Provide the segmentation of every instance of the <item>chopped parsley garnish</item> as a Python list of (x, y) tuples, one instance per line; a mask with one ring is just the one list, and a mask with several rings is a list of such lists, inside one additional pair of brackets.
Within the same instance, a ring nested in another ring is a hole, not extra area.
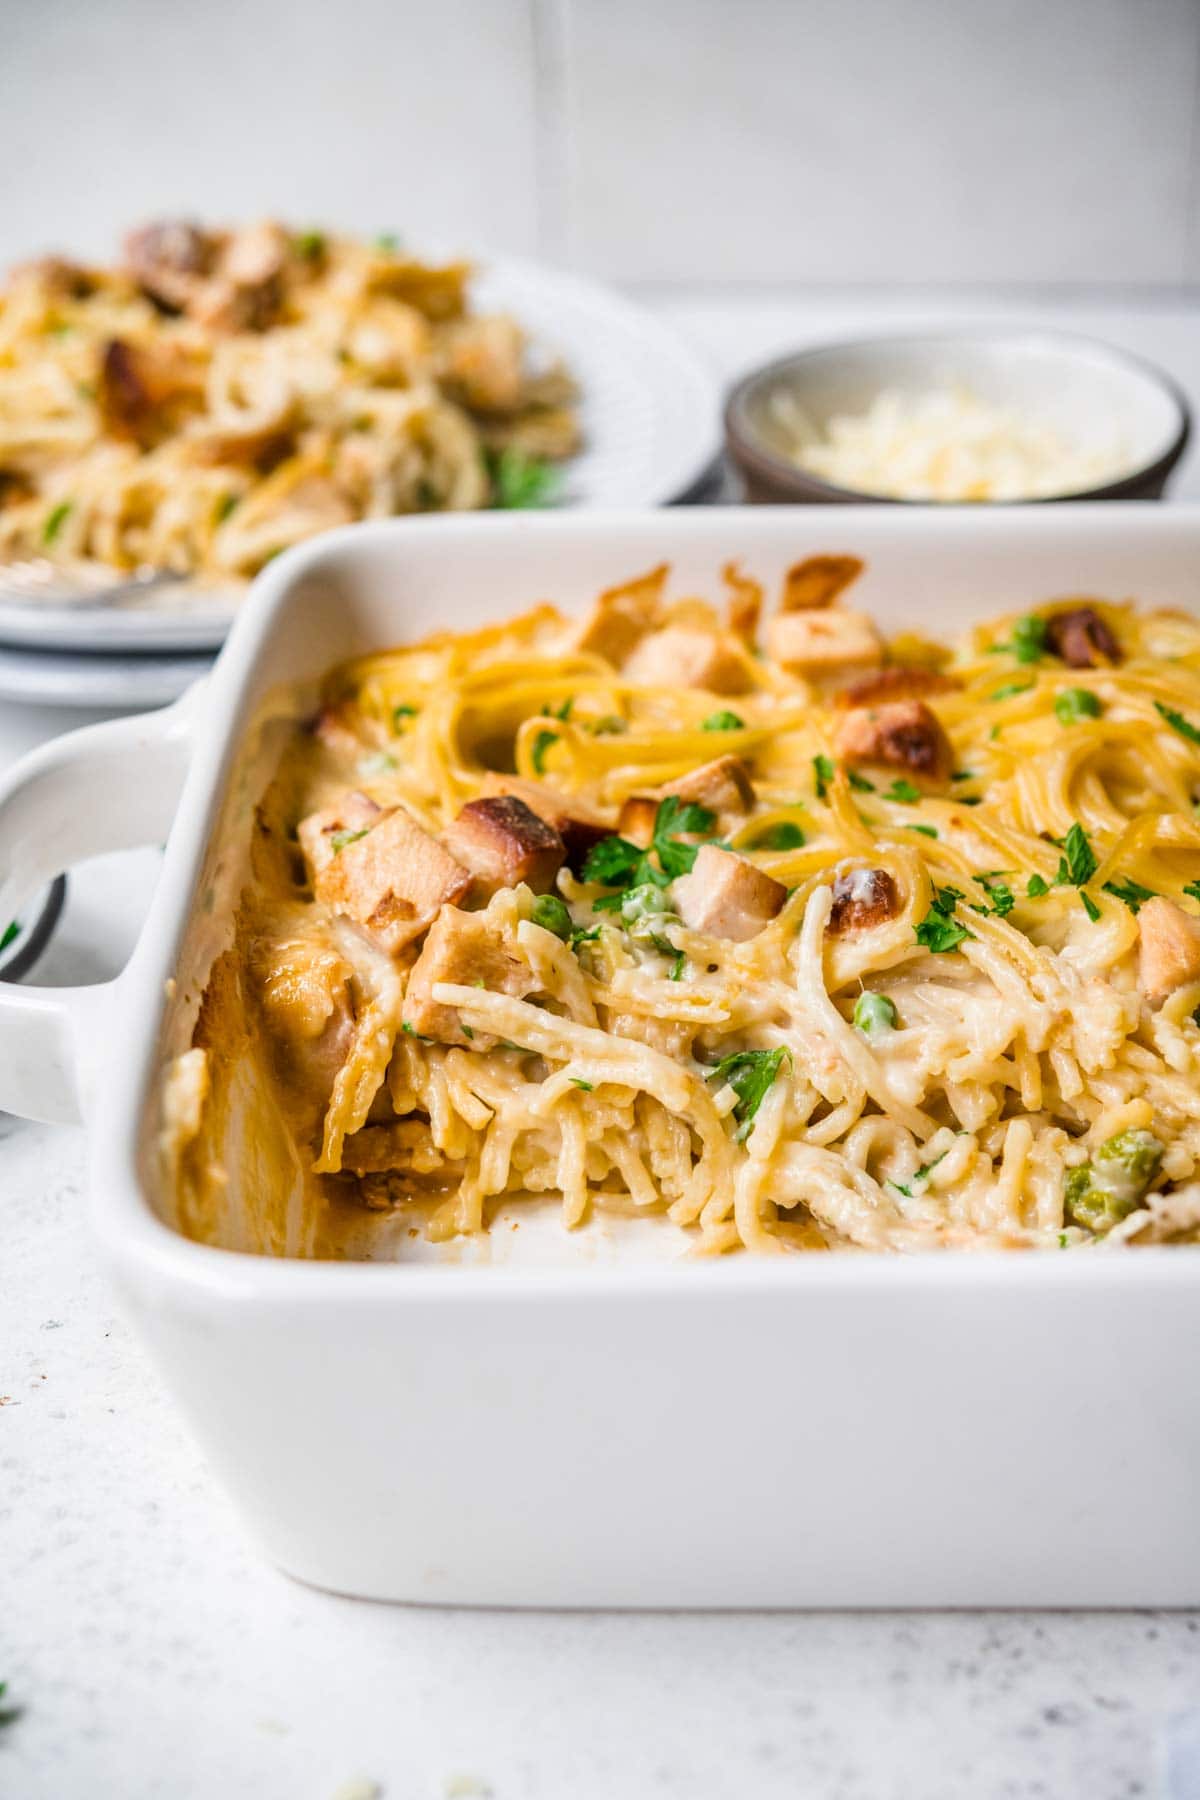
[(1054, 885), (1070, 884), (1082, 888), (1095, 873), (1098, 864), (1086, 833), (1077, 821), (1072, 825), (1061, 845), (1065, 855), (1061, 858)]
[(545, 772), (545, 757), (551, 746), (559, 741), (558, 734), (547, 730), (542, 730), (537, 733), (533, 743), (531, 758), (532, 765), (536, 773), (540, 775)]
[(904, 778), (898, 778), (892, 781), (891, 787), (881, 796), (886, 800), (907, 803), (915, 803), (921, 801), (922, 793), (918, 787)]
[(829, 785), (833, 782), (835, 774), (834, 763), (829, 757), (821, 753), (813, 758), (816, 797), (821, 800), (825, 799)]
[(897, 1024), (897, 1010), (891, 999), (884, 995), (868, 991), (860, 994), (855, 1004), (852, 1021), (855, 1028), (866, 1036), (894, 1030)]
[(934, 900), (927, 915), (915, 928), (915, 935), (918, 942), (933, 953), (945, 953), (953, 950), (963, 941), (974, 935), (953, 917), (954, 905), (964, 897), (960, 891), (949, 886), (934, 890)]
[(944, 1151), (928, 1163), (920, 1166), (914, 1173), (908, 1183), (899, 1183), (889, 1180), (889, 1185), (906, 1197), (914, 1198), (914, 1189), (918, 1186), (924, 1186), (931, 1172), (949, 1152)]
[(407, 1021), (403, 1021), (401, 1029), (405, 1033), (411, 1036), (421, 1043), (432, 1043), (437, 1041), (433, 1038), (425, 1035), (418, 1032), (412, 1024)]
[(716, 825), (716, 814), (695, 802), (682, 802), (678, 796), (668, 795), (659, 805), (648, 851), (616, 835), (603, 839), (589, 851), (582, 870), (583, 880), (623, 891), (602, 897), (593, 902), (595, 911), (622, 910), (626, 891), (651, 886), (661, 888), (693, 868), (699, 845), (683, 841), (681, 833), (700, 837), (711, 836)]
[(673, 965), (668, 978), (673, 982), (680, 981), (686, 968), (688, 959), (686, 953), (680, 951), (675, 953)]
[(767, 827), (752, 840), (749, 848), (782, 851), (790, 850), (803, 846), (806, 840), (805, 835), (800, 826), (790, 821), (779, 821)]
[(58, 536), (64, 523), (73, 509), (73, 502), (65, 499), (53, 507), (47, 516), (43, 526), (42, 539), (45, 544), (52, 544)]
[[(1120, 900), (1136, 915), (1142, 904), (1156, 896), (1153, 891), (1127, 878), (1105, 882), (1104, 890)], [(1200, 898), (1200, 890), (1195, 897)]]
[(1162, 718), (1183, 738), (1194, 745), (1200, 745), (1200, 728), (1192, 724), (1182, 713), (1155, 700), (1155, 707)]
[(368, 835), (369, 827), (359, 828), (359, 829), (335, 831), (331, 836), (329, 841), (334, 854), (341, 852), (344, 848)]
[(572, 1085), (585, 1092), (590, 1092), (594, 1091), (592, 1084), (580, 1078), (571, 1077), (570, 1080)]
[(12, 919), (5, 927), (3, 933), (0, 937), (0, 952), (6, 949), (20, 934), (21, 927), (18, 921)]
[(874, 784), (855, 770), (851, 769), (847, 772), (850, 787), (855, 791), (871, 793), (875, 792)]
[(22, 1708), (7, 1702), (8, 1681), (0, 1681), (0, 1727), (11, 1725), (21, 1716)]
[(735, 713), (729, 710), (720, 710), (711, 714), (702, 722), (701, 729), (706, 732), (740, 730), (745, 728), (745, 721)]
[(546, 459), (526, 453), (513, 444), (495, 453), (487, 452), (485, 458), (492, 485), (493, 508), (507, 510), (534, 509), (550, 505), (557, 499), (560, 483), (559, 471)]
[(991, 901), (990, 907), (976, 905), (972, 908), (986, 917), (989, 913), (1002, 918), (1011, 912), (1016, 903), (1010, 887), (1005, 883), (987, 875), (980, 875), (976, 878), (989, 894)]
[(771, 1050), (751, 1050), (736, 1052), (723, 1059), (708, 1074), (708, 1080), (717, 1079), (732, 1086), (737, 1097), (733, 1111), (740, 1124), (735, 1134), (736, 1141), (741, 1142), (749, 1135), (755, 1116), (789, 1054), (786, 1048)]
[(1085, 718), (1098, 718), (1102, 712), (1102, 704), (1098, 696), (1089, 689), (1081, 688), (1069, 688), (1061, 691), (1054, 699), (1054, 710), (1059, 722), (1065, 726), (1078, 722)]
[(991, 693), (989, 698), (994, 701), (999, 701), (1029, 691), (1034, 684), (1030, 682), (1011, 682), (1002, 685)]
[(392, 725), (394, 731), (401, 733), (404, 729), (404, 722), (408, 719), (417, 716), (418, 710), (415, 706), (406, 703), (395, 706), (392, 713)]
[(570, 940), (574, 927), (570, 913), (564, 901), (557, 895), (548, 893), (538, 896), (533, 905), (530, 916), (533, 923), (549, 931), (565, 942)]
[(905, 828), (932, 839), (938, 839), (938, 831), (933, 825), (920, 823), (908, 823)]
[(569, 722), (574, 704), (574, 696), (568, 696), (557, 709), (552, 706), (548, 705), (543, 708), (543, 715), (553, 718), (564, 723)]
[(1027, 898), (1034, 898), (1043, 896), (1049, 892), (1049, 885), (1040, 874), (1035, 873), (1028, 881), (1026, 892)]
[(1046, 651), (1047, 621), (1037, 615), (1026, 615), (1015, 622), (1010, 640), (994, 644), (990, 647), (991, 653), (1011, 652), (1019, 663), (1027, 664), (1039, 661)]
[(1082, 891), (1080, 897), (1085, 910), (1091, 920), (1096, 923), (1100, 917), (1100, 908), (1086, 891)]
[(318, 230), (310, 230), (297, 235), (293, 240), (293, 248), (296, 254), (306, 261), (316, 261), (324, 255), (326, 248), (326, 238), (324, 233)]
[(976, 779), (975, 772), (968, 770), (962, 769), (953, 772), (951, 778), (953, 782), (960, 782)]
[(226, 493), (220, 497), (215, 509), (215, 521), (217, 525), (222, 524), (236, 508), (239, 503), (239, 496), (235, 493)]
[(690, 871), (695, 861), (699, 846), (682, 842), (678, 834), (704, 835), (712, 833), (717, 821), (715, 813), (696, 802), (682, 802), (676, 795), (669, 795), (659, 805), (653, 832), (652, 849), (657, 852), (662, 871), (671, 879)]

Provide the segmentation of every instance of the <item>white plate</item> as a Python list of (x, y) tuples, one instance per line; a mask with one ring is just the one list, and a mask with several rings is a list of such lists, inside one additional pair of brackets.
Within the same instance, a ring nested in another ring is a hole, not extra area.
[[(480, 312), (509, 312), (526, 328), (538, 355), (564, 359), (578, 381), (585, 447), (564, 469), (562, 505), (582, 509), (657, 506), (681, 499), (703, 479), (719, 450), (719, 393), (717, 381), (678, 337), (652, 314), (598, 283), (515, 258), (483, 261), (471, 286), (472, 306)], [(0, 645), (73, 652), (194, 652), (219, 648), (242, 594), (178, 585), (147, 599), (113, 607), (0, 604)], [(183, 685), (142, 691), (112, 704), (155, 704), (176, 697)], [(13, 694), (0, 668), (0, 696)], [(446, 515), (427, 515), (431, 528)], [(91, 693), (80, 704), (98, 703)]]
[(210, 654), (150, 655), (77, 652), (0, 646), (0, 700), (35, 705), (89, 708), (140, 709), (168, 704), (211, 667)]

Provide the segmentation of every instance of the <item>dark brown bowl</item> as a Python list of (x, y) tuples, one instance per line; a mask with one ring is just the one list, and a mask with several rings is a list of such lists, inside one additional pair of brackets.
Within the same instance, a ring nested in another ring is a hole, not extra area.
[(773, 396), (787, 392), (819, 428), (834, 414), (863, 412), (884, 388), (915, 396), (943, 386), (962, 387), (988, 401), (1019, 408), (1077, 441), (1085, 441), (1089, 427), (1111, 430), (1114, 418), (1129, 449), (1129, 470), (1099, 486), (1035, 498), (1039, 501), (1159, 499), (1191, 436), (1191, 412), (1183, 393), (1169, 377), (1144, 360), (1096, 340), (1067, 333), (992, 330), (911, 335), (862, 340), (802, 350), (748, 373), (729, 392), (724, 417), (727, 453), (743, 477), (747, 499), (757, 503), (1012, 504), (1017, 502), (943, 502), (913, 501), (837, 486), (798, 467), (787, 455), (784, 427), (770, 415)]

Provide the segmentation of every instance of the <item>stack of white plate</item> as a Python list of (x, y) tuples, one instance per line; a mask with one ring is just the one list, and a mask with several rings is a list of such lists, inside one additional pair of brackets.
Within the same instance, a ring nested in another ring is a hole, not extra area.
[[(510, 313), (522, 323), (541, 352), (564, 360), (579, 382), (585, 448), (565, 469), (561, 505), (594, 509), (656, 506), (693, 497), (717, 461), (720, 400), (715, 381), (688, 348), (654, 316), (600, 285), (561, 272), (513, 260), (487, 260), (472, 285), (477, 309)], [(0, 699), (46, 705), (140, 710), (169, 702), (205, 671), (222, 642), (236, 609), (237, 596), (194, 592), (169, 583), (152, 592), (111, 604), (0, 599)], [(438, 515), (425, 515), (429, 529), (438, 529)]]

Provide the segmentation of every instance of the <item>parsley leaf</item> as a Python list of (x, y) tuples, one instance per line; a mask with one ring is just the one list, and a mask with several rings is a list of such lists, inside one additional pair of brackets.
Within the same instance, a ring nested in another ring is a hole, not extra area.
[[(1141, 907), (1147, 900), (1156, 897), (1153, 891), (1127, 878), (1109, 881), (1104, 884), (1104, 890), (1120, 900), (1136, 915)], [(1200, 899), (1200, 891), (1196, 895)]]
[(363, 838), (368, 834), (369, 828), (365, 827), (358, 829), (337, 831), (331, 834), (329, 842), (332, 849), (335, 854), (339, 853), (347, 846)]
[(1061, 860), (1055, 881), (1056, 885), (1070, 884), (1082, 888), (1096, 871), (1098, 864), (1086, 833), (1077, 821), (1070, 828), (1061, 845), (1065, 853)]
[(917, 941), (933, 953), (945, 953), (953, 950), (963, 941), (974, 935), (953, 917), (955, 903), (963, 897), (959, 891), (950, 887), (935, 889), (934, 900), (925, 918), (914, 928)]
[(73, 509), (73, 502), (64, 500), (53, 507), (47, 516), (43, 526), (42, 535), (42, 542), (47, 545), (54, 542), (67, 518)]
[(659, 805), (653, 832), (652, 847), (657, 853), (663, 873), (670, 879), (691, 871), (699, 846), (679, 841), (678, 834), (706, 835), (711, 833), (716, 824), (716, 814), (695, 802), (682, 802), (677, 795), (669, 795)]
[(805, 835), (800, 826), (790, 821), (779, 821), (767, 827), (752, 840), (749, 848), (785, 851), (803, 846), (806, 840)]
[(539, 776), (545, 772), (545, 757), (551, 746), (558, 741), (558, 734), (547, 730), (542, 730), (537, 733), (533, 743), (531, 758), (532, 766)]
[(734, 1138), (740, 1143), (749, 1135), (755, 1116), (789, 1054), (786, 1048), (779, 1048), (772, 1051), (752, 1050), (737, 1052), (723, 1059), (708, 1074), (708, 1079), (726, 1082), (734, 1088), (737, 1098), (733, 1111), (740, 1124)]
[(392, 724), (394, 732), (401, 732), (404, 728), (404, 721), (417, 715), (418, 709), (410, 704), (404, 703), (393, 708), (392, 715)]
[(908, 823), (905, 828), (932, 839), (938, 839), (938, 831), (933, 825), (920, 823)]
[(309, 230), (294, 236), (292, 246), (298, 256), (307, 261), (315, 261), (323, 257), (326, 247), (326, 238), (324, 233), (318, 230)]
[(889, 1184), (897, 1191), (909, 1198), (915, 1197), (913, 1191), (916, 1186), (924, 1186), (930, 1173), (949, 1152), (945, 1151), (926, 1164), (922, 1165), (916, 1170), (908, 1183), (899, 1183), (889, 1180)]
[(848, 772), (848, 779), (850, 787), (855, 791), (871, 793), (875, 792), (874, 784), (855, 770), (851, 768)]
[(1184, 894), (1196, 899), (1200, 902), (1200, 882), (1192, 882), (1184, 885), (1182, 890)]
[(916, 803), (922, 799), (922, 791), (915, 785), (904, 778), (898, 778), (892, 781), (891, 787), (882, 795), (885, 800), (909, 803)]
[(1102, 711), (1102, 703), (1091, 690), (1077, 687), (1062, 690), (1055, 698), (1054, 709), (1056, 716), (1061, 724), (1068, 725), (1078, 722), (1084, 718), (1098, 718)]
[(833, 782), (835, 774), (834, 763), (829, 757), (821, 753), (813, 758), (816, 797), (821, 800), (825, 799), (829, 785)]
[(568, 696), (557, 709), (548, 705), (543, 708), (543, 715), (556, 719), (561, 722), (569, 722), (574, 704), (574, 696)]
[(989, 697), (992, 701), (998, 701), (1029, 691), (1034, 684), (1030, 682), (1011, 682), (1002, 685), (991, 693)]
[(1035, 873), (1028, 881), (1026, 892), (1028, 898), (1042, 897), (1049, 892), (1049, 885), (1040, 874)]
[(1097, 922), (1100, 917), (1100, 908), (1086, 891), (1082, 891), (1080, 897), (1085, 910), (1092, 921)]
[(602, 839), (589, 850), (582, 869), (582, 880), (612, 887), (623, 887), (632, 884), (634, 874), (644, 854), (640, 847), (619, 836), (615, 835)]
[(1191, 723), (1182, 713), (1155, 700), (1155, 707), (1162, 718), (1183, 738), (1193, 744), (1200, 745), (1200, 729)]
[(701, 729), (706, 732), (740, 730), (745, 728), (745, 721), (730, 710), (720, 710), (711, 714), (702, 722)]
[(1011, 912), (1016, 903), (1010, 887), (1005, 883), (981, 874), (977, 878), (991, 898), (992, 903), (990, 908), (974, 908), (986, 915), (989, 911), (996, 916), (1004, 917)]
[(593, 1084), (582, 1079), (570, 1077), (572, 1085), (585, 1092), (593, 1092)]
[(492, 485), (492, 508), (507, 510), (540, 508), (551, 504), (557, 499), (560, 482), (559, 473), (547, 459), (529, 454), (510, 444), (496, 453), (487, 453), (485, 458)]

